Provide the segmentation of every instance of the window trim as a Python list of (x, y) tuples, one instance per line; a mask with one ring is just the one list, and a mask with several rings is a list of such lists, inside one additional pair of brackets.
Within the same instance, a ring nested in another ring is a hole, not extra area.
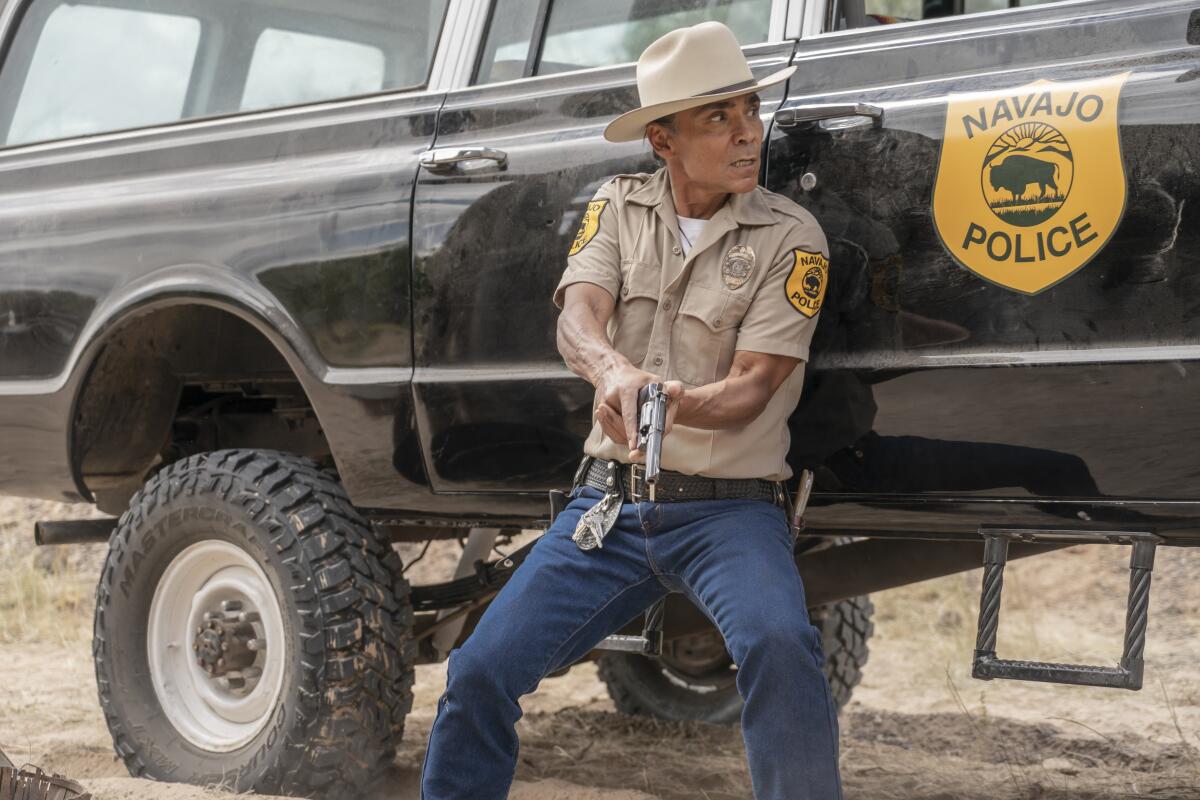
[[(453, 88), (473, 88), (555, 76), (573, 75), (593, 70), (598, 70), (635, 64), (635, 61), (588, 67), (541, 75), (532, 74), (541, 60), (545, 42), (545, 29), (554, 0), (538, 0), (539, 6), (535, 19), (525, 66), (520, 77), (502, 81), (478, 83), (479, 75), (482, 69), (486, 43), (499, 0), (490, 0), (486, 23), (481, 29), (475, 44), (476, 50), (474, 65), (470, 72), (468, 82), (462, 86)], [(766, 41), (750, 43), (741, 47), (744, 52), (749, 48), (782, 43), (795, 38), (786, 35), (789, 0), (771, 0)], [(791, 0), (797, 4), (803, 0)]]
[(876, 31), (890, 31), (913, 32), (928, 29), (936, 30), (941, 27), (968, 19), (981, 21), (980, 25), (973, 27), (986, 30), (994, 27), (987, 23), (997, 18), (1017, 17), (1049, 13), (1055, 9), (1106, 5), (1110, 0), (1056, 0), (1036, 5), (1005, 8), (979, 12), (883, 25), (830, 31), (822, 31), (827, 10), (834, 0), (793, 0), (805, 7), (798, 16), (801, 27), (799, 32), (801, 40), (830, 40), (853, 35), (871, 35)]
[[(446, 88), (432, 88), (434, 71), (439, 66), (439, 57), (447, 47), (447, 38), (451, 13), (468, 0), (448, 0), (426, 77), (426, 82), (415, 86), (398, 87), (362, 94), (342, 96), (304, 103), (241, 111), (235, 111), (189, 117), (160, 123), (102, 130), (90, 133), (24, 142), (11, 145), (0, 142), (0, 159), (10, 153), (35, 151), (47, 148), (55, 149), (74, 145), (150, 136), (172, 130), (188, 130), (244, 120), (251, 122), (289, 116), (335, 111), (342, 107), (350, 108), (423, 95), (445, 94)], [(35, 0), (9, 0), (0, 11), (0, 71), (9, 64), (16, 36)], [(0, 128), (7, 132), (18, 98), (13, 98), (11, 109), (5, 110), (0, 102)], [(196, 60), (202, 56), (198, 48)]]

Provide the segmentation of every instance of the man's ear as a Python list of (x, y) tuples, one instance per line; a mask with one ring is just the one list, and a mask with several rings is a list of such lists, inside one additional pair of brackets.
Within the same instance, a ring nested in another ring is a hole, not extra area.
[(652, 122), (647, 125), (646, 135), (652, 149), (660, 158), (672, 152), (672, 145), (670, 133), (665, 127), (655, 122)]

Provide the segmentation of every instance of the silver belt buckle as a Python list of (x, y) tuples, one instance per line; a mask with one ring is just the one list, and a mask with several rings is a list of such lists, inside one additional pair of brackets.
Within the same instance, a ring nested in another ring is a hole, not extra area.
[(630, 498), (633, 503), (641, 503), (645, 498), (643, 493), (645, 469), (643, 465), (635, 464), (629, 464), (630, 490)]

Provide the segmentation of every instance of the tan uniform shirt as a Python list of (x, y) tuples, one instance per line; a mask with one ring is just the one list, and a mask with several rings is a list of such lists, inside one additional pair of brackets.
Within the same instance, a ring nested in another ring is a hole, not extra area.
[[(607, 331), (615, 349), (645, 371), (695, 387), (726, 378), (737, 349), (808, 359), (809, 345), (828, 281), (828, 250), (825, 236), (813, 216), (794, 202), (761, 188), (735, 195), (711, 218), (686, 258), (683, 253), (668, 175), (664, 167), (654, 174), (619, 175), (601, 187), (585, 213), (553, 300), (561, 309), (566, 286), (583, 281), (603, 287), (618, 301)], [(715, 431), (676, 425), (663, 442), (662, 468), (716, 478), (786, 479), (792, 473), (784, 460), (790, 443), (786, 420), (799, 401), (805, 366), (800, 363), (757, 418), (743, 427)], [(609, 440), (596, 422), (585, 444), (585, 453), (598, 458), (628, 461), (628, 449)]]

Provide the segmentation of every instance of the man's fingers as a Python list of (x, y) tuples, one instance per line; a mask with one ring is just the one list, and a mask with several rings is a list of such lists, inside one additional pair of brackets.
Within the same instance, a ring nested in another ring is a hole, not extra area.
[(596, 410), (596, 418), (605, 434), (616, 443), (623, 446), (627, 444), (623, 423), (620, 416), (608, 404), (601, 404)]

